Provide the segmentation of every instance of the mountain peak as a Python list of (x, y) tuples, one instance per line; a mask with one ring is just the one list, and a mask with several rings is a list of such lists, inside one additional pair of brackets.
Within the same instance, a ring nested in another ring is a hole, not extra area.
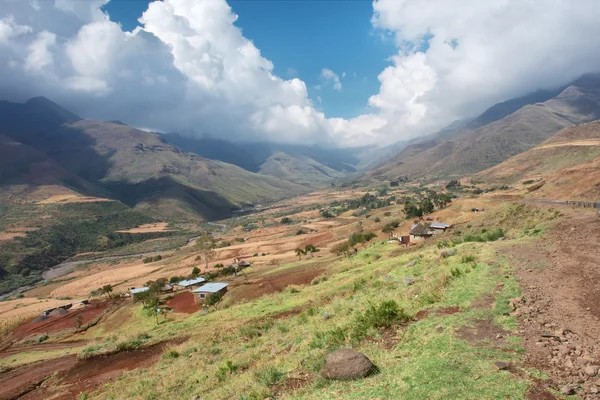
[(25, 104), (28, 108), (33, 108), (37, 111), (49, 112), (55, 115), (66, 122), (70, 121), (74, 121), (81, 120), (82, 118), (62, 107), (58, 104), (47, 98), (43, 96), (37, 96), (39, 97), (34, 97), (26, 101)]

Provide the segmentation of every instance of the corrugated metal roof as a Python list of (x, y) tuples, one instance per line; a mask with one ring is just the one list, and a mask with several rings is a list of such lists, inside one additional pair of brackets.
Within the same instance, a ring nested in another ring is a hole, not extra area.
[(205, 279), (201, 277), (193, 279), (180, 281), (180, 282), (176, 284), (183, 287), (186, 287), (205, 282)]
[(432, 228), (445, 229), (450, 227), (450, 225), (442, 223), (435, 222), (431, 222), (433, 223), (430, 223), (430, 227)]
[(140, 288), (130, 289), (130, 293), (132, 294), (136, 294), (148, 291), (150, 289), (147, 287), (144, 287)]
[(213, 283), (209, 283), (202, 286), (192, 291), (195, 293), (200, 292), (205, 292), (214, 293), (219, 291), (228, 286), (228, 284), (226, 283), (214, 282)]

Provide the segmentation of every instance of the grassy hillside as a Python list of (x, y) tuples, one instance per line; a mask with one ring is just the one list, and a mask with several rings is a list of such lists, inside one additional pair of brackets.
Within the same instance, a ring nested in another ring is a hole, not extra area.
[(547, 183), (540, 190), (535, 192), (535, 196), (548, 196), (552, 197), (573, 196), (593, 200), (600, 196), (600, 178), (597, 173), (600, 162), (600, 122), (596, 121), (589, 123), (572, 126), (564, 129), (534, 148), (511, 158), (491, 168), (474, 175), (474, 179), (491, 184), (509, 184), (513, 185), (526, 180), (543, 180)]
[[(407, 147), (390, 162), (374, 170), (371, 175), (383, 175), (391, 178), (404, 175), (429, 179), (462, 177), (491, 167), (510, 157), (530, 149), (565, 127), (590, 121), (600, 118), (600, 75), (588, 75), (574, 82), (563, 90), (556, 96), (541, 103), (527, 104), (501, 119), (479, 126), (476, 130), (461, 129), (446, 136), (438, 136), (430, 140)], [(540, 98), (539, 96), (531, 96), (514, 101), (490, 114), (501, 116), (504, 111), (512, 109), (517, 104)], [(478, 120), (474, 127), (492, 119), (486, 111)], [(544, 92), (542, 98), (549, 94)]]
[[(521, 367), (524, 350), (515, 317), (509, 315), (508, 299), (519, 295), (516, 278), (509, 273), (512, 263), (503, 250), (523, 241), (536, 239), (522, 236), (524, 227), (533, 220), (545, 227), (555, 218), (554, 212), (533, 210), (520, 206), (511, 205), (473, 222), (473, 229), (505, 227), (507, 240), (487, 243), (460, 242), (467, 232), (456, 232), (451, 238), (456, 241), (454, 256), (440, 257), (441, 251), (434, 243), (410, 250), (386, 244), (374, 243), (350, 258), (327, 259), (327, 272), (309, 285), (289, 287), (282, 292), (239, 304), (211, 309), (208, 314), (198, 313), (186, 319), (157, 324), (153, 319), (136, 310), (129, 311), (127, 323), (110, 332), (113, 338), (89, 346), (88, 352), (109, 352), (128, 346), (144, 346), (165, 340), (171, 340), (155, 365), (126, 374), (95, 391), (87, 394), (87, 398), (137, 399), (210, 397), (216, 399), (262, 399), (266, 398), (329, 399), (401, 398), (406, 399), (441, 398), (479, 399), (484, 398), (523, 398), (539, 375), (535, 369)], [(323, 379), (319, 373), (329, 352), (349, 346), (367, 355), (377, 366), (376, 372), (363, 380), (341, 381)], [(498, 371), (494, 364), (497, 360), (512, 364), (510, 371)], [(306, 259), (298, 264), (315, 262)]]

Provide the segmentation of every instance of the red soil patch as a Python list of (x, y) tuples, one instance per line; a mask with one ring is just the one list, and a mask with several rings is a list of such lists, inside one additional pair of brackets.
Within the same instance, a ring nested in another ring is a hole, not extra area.
[(292, 271), (284, 271), (279, 275), (274, 275), (244, 282), (230, 290), (228, 296), (235, 298), (234, 302), (238, 302), (244, 300), (251, 300), (269, 294), (281, 292), (287, 287), (291, 285), (309, 285), (313, 279), (324, 271), (324, 267), (318, 266), (300, 269), (299, 268)]
[(452, 315), (461, 312), (461, 309), (457, 306), (450, 306), (446, 307), (442, 307), (436, 310), (436, 315)]
[[(0, 374), (0, 400), (14, 399), (32, 391), (52, 374), (56, 372), (64, 371), (75, 366), (77, 362), (77, 355), (71, 355), (64, 357), (35, 363), (19, 367), (5, 373)], [(45, 397), (36, 397), (40, 399)], [(35, 396), (30, 398), (36, 398)]]
[(69, 311), (65, 315), (57, 316), (48, 316), (47, 320), (38, 322), (30, 321), (16, 328), (12, 333), (11, 339), (16, 340), (22, 339), (30, 335), (46, 333), (57, 332), (74, 328), (78, 315), (82, 315), (82, 326), (94, 319), (105, 311), (109, 305), (107, 302), (91, 302), (87, 307)]
[(202, 309), (196, 302), (194, 294), (191, 292), (187, 291), (176, 295), (172, 298), (167, 301), (166, 305), (174, 310), (174, 312), (179, 313), (192, 314)]
[[(63, 364), (67, 367), (60, 369), (44, 369), (33, 366), (29, 367), (33, 376), (37, 377), (37, 384), (25, 395), (18, 399), (42, 399), (51, 398), (55, 400), (75, 399), (82, 392), (87, 393), (116, 378), (124, 372), (148, 366), (154, 363), (159, 356), (164, 350), (166, 343), (159, 343), (136, 351), (116, 353), (98, 356), (85, 360), (77, 360), (76, 356), (66, 358), (71, 362)], [(48, 379), (48, 382), (36, 388), (40, 381), (40, 376), (44, 376), (41, 381)], [(56, 371), (56, 376), (49, 379), (50, 375)], [(19, 381), (23, 381), (21, 374)], [(58, 360), (50, 360), (55, 363)], [(34, 382), (30, 378), (28, 382)], [(0, 400), (5, 398), (0, 396)]]

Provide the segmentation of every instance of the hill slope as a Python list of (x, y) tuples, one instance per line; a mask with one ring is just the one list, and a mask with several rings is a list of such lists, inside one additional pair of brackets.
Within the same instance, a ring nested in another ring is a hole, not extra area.
[[(118, 123), (82, 120), (46, 99), (39, 99), (22, 104), (3, 102), (0, 106), (0, 115), (4, 115), (0, 122), (0, 131), (14, 140), (30, 146), (73, 175), (103, 187), (117, 199), (130, 206), (152, 209), (155, 217), (177, 219), (211, 219), (229, 215), (231, 211), (243, 205), (274, 200), (301, 192), (303, 187), (279, 179), (252, 173), (233, 165), (218, 161), (212, 161), (182, 150), (170, 144), (159, 135), (139, 130)], [(35, 115), (42, 115), (41, 121), (36, 122)]]
[(309, 158), (301, 157), (294, 157), (282, 152), (277, 152), (268, 158), (261, 166), (259, 172), (260, 174), (272, 176), (288, 181), (307, 186), (320, 183), (325, 183), (339, 177), (343, 177), (345, 174), (330, 168)]
[[(249, 171), (271, 176), (292, 178), (291, 182), (301, 182), (305, 185), (319, 185), (328, 180), (356, 172), (358, 166), (361, 162), (360, 156), (366, 149), (323, 148), (315, 146), (309, 146), (286, 144), (262, 143), (234, 143), (223, 140), (208, 138), (197, 138), (184, 136), (177, 134), (162, 135), (167, 141), (185, 150), (207, 158), (214, 159), (237, 165)], [(306, 176), (291, 172), (295, 170), (299, 172), (313, 168), (313, 172)], [(273, 157), (280, 158), (277, 163), (273, 163)], [(315, 174), (314, 169), (323, 171)], [(287, 157), (280, 157), (283, 153)], [(276, 167), (272, 164), (280, 164)], [(283, 165), (289, 162), (289, 165)]]
[(588, 123), (569, 127), (562, 130), (536, 147), (515, 156), (491, 168), (474, 175), (474, 179), (490, 184), (509, 184), (513, 185), (525, 180), (543, 180), (547, 183), (535, 193), (535, 197), (565, 197), (583, 198), (594, 200), (600, 197), (600, 120)]
[[(540, 143), (561, 129), (568, 126), (591, 121), (600, 118), (600, 75), (588, 75), (574, 82), (554, 97), (541, 103), (528, 104), (500, 119), (479, 127), (475, 130), (461, 129), (446, 136), (437, 135), (433, 139), (406, 147), (390, 162), (371, 172), (372, 176), (383, 175), (389, 177), (408, 175), (413, 177), (430, 179), (459, 177), (480, 171), (493, 166), (512, 156), (529, 149)], [(515, 101), (495, 112), (490, 111), (493, 107), (473, 122), (470, 126), (475, 126), (492, 119), (489, 115), (501, 116), (504, 111), (529, 100), (533, 101), (552, 92), (544, 92), (538, 96), (526, 96)]]

